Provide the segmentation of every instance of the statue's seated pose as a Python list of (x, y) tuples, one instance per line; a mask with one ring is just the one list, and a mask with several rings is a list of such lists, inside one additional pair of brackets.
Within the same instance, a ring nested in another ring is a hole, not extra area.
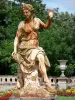
[[(47, 90), (50, 91), (54, 92), (55, 90), (51, 85), (48, 78), (46, 71), (46, 67), (50, 66), (49, 60), (48, 59), (44, 51), (41, 47), (39, 47), (38, 35), (38, 31), (41, 27), (42, 28), (46, 29), (50, 27), (51, 23), (51, 18), (53, 17), (54, 13), (53, 11), (49, 10), (48, 13), (48, 18), (46, 24), (42, 22), (39, 18), (34, 17), (34, 9), (32, 5), (28, 4), (24, 4), (23, 7), (23, 11), (25, 18), (25, 20), (20, 22), (18, 28), (16, 36), (14, 42), (14, 52), (12, 54), (13, 57), (17, 62), (19, 66), (18, 67), (18, 75), (17, 88), (21, 88), (24, 87), (25, 83), (29, 77), (29, 76), (26, 75), (36, 76), (36, 78), (38, 74), (37, 73), (38, 69), (41, 74)], [(17, 55), (15, 59), (14, 55)], [(31, 75), (34, 74), (36, 75)], [(34, 81), (34, 78), (33, 79)], [(35, 83), (34, 84), (35, 86)]]

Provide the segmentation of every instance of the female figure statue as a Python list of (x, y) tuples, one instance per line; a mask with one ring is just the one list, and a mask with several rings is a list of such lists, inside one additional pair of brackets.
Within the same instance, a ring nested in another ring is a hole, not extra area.
[(17, 88), (22, 88), (24, 85), (24, 77), (25, 79), (26, 75), (31, 74), (34, 70), (34, 73), (36, 73), (35, 70), (35, 68), (40, 71), (41, 74), (47, 90), (50, 91), (54, 92), (55, 91), (53, 87), (51, 85), (48, 78), (46, 71), (46, 66), (50, 66), (50, 64), (46, 55), (44, 51), (40, 46), (39, 48), (38, 33), (39, 28), (43, 28), (45, 29), (49, 28), (51, 24), (51, 20), (54, 14), (54, 12), (52, 11), (48, 11), (48, 18), (46, 23), (43, 23), (40, 19), (33, 16), (34, 14), (34, 9), (32, 5), (28, 4), (24, 4), (23, 7), (23, 11), (25, 18), (25, 20), (20, 22), (18, 28), (14, 42), (14, 52), (12, 54), (13, 58), (16, 60), (19, 65), (18, 70), (18, 75)]

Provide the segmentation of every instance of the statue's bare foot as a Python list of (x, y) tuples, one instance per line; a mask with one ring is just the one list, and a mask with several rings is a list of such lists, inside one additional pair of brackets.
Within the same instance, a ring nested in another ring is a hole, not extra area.
[(17, 90), (18, 89), (19, 91), (20, 87), (16, 86), (17, 87), (13, 88)]
[(56, 89), (51, 86), (47, 84), (46, 85), (46, 90), (51, 93), (56, 93), (57, 92)]

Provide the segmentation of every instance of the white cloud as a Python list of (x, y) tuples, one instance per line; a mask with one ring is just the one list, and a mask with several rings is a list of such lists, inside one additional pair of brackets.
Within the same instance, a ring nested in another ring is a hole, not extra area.
[(13, 0), (7, 0), (10, 1), (15, 1)]

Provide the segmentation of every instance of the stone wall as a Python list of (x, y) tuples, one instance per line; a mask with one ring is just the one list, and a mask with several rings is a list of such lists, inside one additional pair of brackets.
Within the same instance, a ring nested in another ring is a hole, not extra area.
[(14, 88), (16, 86), (17, 78), (16, 76), (10, 75), (0, 75), (0, 91), (3, 91)]
[[(16, 85), (17, 80), (17, 76), (11, 75), (0, 75), (0, 91), (3, 91), (14, 88)], [(51, 81), (52, 86), (58, 89), (59, 85), (60, 81), (59, 83), (58, 77), (49, 77), (50, 83)], [(74, 88), (75, 86), (75, 77), (69, 77), (71, 78), (67, 78), (66, 83), (67, 81), (67, 86), (70, 87)], [(39, 78), (40, 84), (43, 85), (44, 84), (41, 78)]]

